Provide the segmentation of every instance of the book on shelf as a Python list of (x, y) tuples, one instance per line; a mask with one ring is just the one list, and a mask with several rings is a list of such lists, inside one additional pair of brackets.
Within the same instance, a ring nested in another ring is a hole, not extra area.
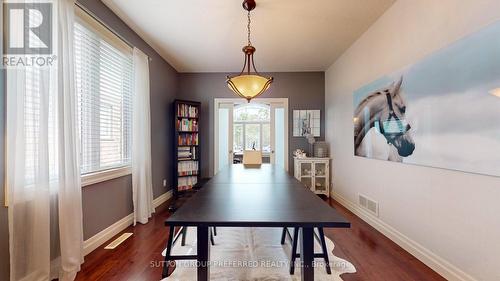
[(183, 134), (178, 136), (178, 145), (181, 146), (198, 145), (198, 133), (192, 133), (190, 134)]
[(201, 103), (194, 101), (175, 100), (173, 110), (175, 115), (174, 120), (174, 151), (177, 163), (174, 167), (174, 174), (176, 185), (174, 189), (174, 195), (176, 199), (181, 191), (191, 190), (197, 184), (201, 174), (200, 169), (200, 151), (198, 150), (200, 142), (199, 138), (200, 124), (200, 113)]
[(178, 119), (177, 122), (177, 129), (178, 131), (191, 132), (197, 132), (198, 130), (198, 120), (188, 119), (182, 118), (184, 119)]
[(179, 191), (183, 191), (192, 189), (194, 185), (196, 185), (198, 178), (197, 180), (197, 176), (191, 176), (189, 177), (182, 177), (178, 178), (178, 184), (177, 188)]
[(187, 117), (194, 118), (198, 117), (198, 108), (199, 107), (186, 104), (178, 104), (177, 107), (177, 116), (180, 117)]
[(181, 146), (180, 148), (179, 146), (177, 152), (178, 160), (186, 161), (187, 160), (193, 160), (197, 159), (196, 154), (196, 147), (192, 146)]
[(197, 161), (187, 161), (185, 162), (178, 162), (178, 175), (181, 176), (185, 176), (198, 175), (198, 171), (199, 165)]

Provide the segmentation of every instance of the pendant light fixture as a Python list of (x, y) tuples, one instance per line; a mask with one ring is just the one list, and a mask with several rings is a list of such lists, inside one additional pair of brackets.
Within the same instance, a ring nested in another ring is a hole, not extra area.
[(260, 75), (255, 67), (254, 60), (254, 55), (256, 48), (252, 46), (250, 38), (251, 34), (250, 26), (251, 22), (250, 12), (257, 6), (255, 0), (244, 0), (243, 7), (247, 12), (248, 23), (247, 26), (248, 44), (241, 49), (245, 55), (245, 59), (243, 68), (239, 75), (233, 77), (227, 76), (226, 82), (228, 86), (234, 93), (250, 102), (251, 99), (256, 97), (265, 92), (273, 81), (273, 77), (268, 78)]

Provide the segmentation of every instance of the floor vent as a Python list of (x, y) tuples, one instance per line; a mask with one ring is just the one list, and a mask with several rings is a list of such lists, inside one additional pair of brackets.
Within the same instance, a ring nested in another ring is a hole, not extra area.
[(364, 195), (360, 194), (358, 194), (358, 202), (361, 207), (378, 217), (379, 212), (378, 211), (378, 202), (375, 201), (369, 198)]
[(121, 235), (116, 239), (106, 246), (104, 249), (114, 249), (128, 238), (134, 234), (132, 233), (124, 233)]

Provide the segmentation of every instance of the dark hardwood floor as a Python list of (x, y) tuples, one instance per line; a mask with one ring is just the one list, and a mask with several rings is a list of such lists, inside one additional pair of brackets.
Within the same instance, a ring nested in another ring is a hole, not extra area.
[[(335, 244), (334, 254), (353, 263), (357, 270), (355, 274), (345, 274), (341, 276), (344, 281), (364, 280), (369, 281), (409, 281), (446, 280), (363, 221), (333, 200), (329, 200), (330, 205), (337, 209), (351, 221), (352, 225), (351, 229), (325, 229), (325, 233)], [(129, 280), (138, 281), (161, 280), (161, 264), (162, 258), (161, 253), (166, 244), (168, 232), (163, 222), (170, 215), (164, 204), (147, 225), (139, 225), (135, 227), (129, 227), (123, 232), (131, 232), (135, 234), (113, 250), (104, 250), (103, 248), (107, 243), (86, 256), (82, 269), (78, 274), (76, 280)]]

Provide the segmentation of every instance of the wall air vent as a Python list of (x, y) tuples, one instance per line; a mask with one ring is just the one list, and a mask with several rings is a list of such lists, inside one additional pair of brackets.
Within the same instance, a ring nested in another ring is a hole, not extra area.
[(371, 199), (364, 195), (360, 194), (358, 194), (358, 202), (361, 207), (374, 215), (378, 217), (379, 214), (378, 209), (378, 202)]

